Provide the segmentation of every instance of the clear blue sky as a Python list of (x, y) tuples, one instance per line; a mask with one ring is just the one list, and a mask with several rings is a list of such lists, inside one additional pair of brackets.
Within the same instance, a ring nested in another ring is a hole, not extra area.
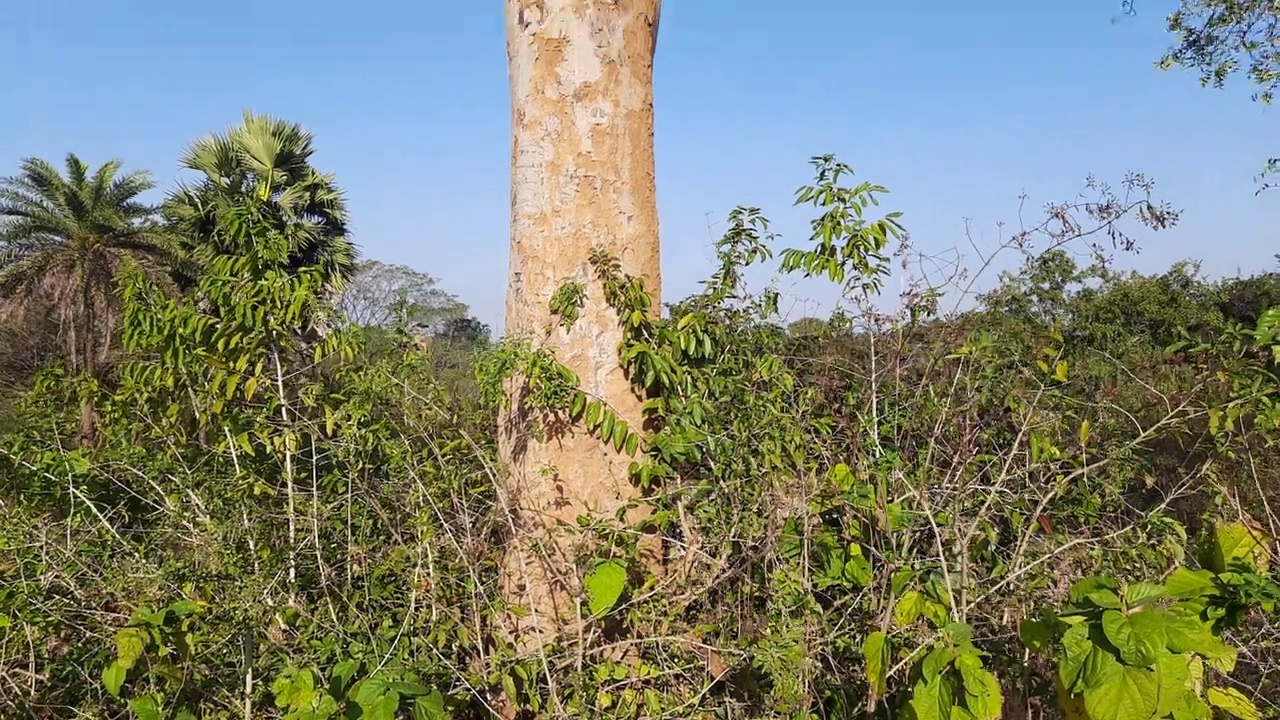
[[(1161, 194), (1186, 212), (1180, 230), (1148, 238), (1132, 266), (1155, 271), (1182, 257), (1198, 258), (1215, 275), (1270, 268), (1277, 250), (1278, 190), (1255, 197), (1253, 177), (1268, 154), (1276, 154), (1277, 113), (1250, 102), (1243, 82), (1225, 92), (1201, 89), (1189, 73), (1157, 71), (1152, 65), (1168, 41), (1162, 21), (1173, 0), (1141, 0), (1137, 17), (1118, 17), (1120, 0), (888, 1), (666, 0), (662, 19), (656, 75), (658, 177), (667, 300), (692, 292), (711, 264), (709, 221), (719, 221), (736, 203), (761, 205), (788, 239), (802, 240), (806, 216), (790, 208), (792, 191), (808, 179), (807, 157), (833, 151), (862, 177), (888, 186), (918, 246), (935, 252), (962, 244), (965, 216), (990, 243), (998, 220), (1016, 221), (1019, 193), (1028, 192), (1032, 206), (1073, 195), (1088, 172), (1117, 182), (1128, 169), (1153, 175)], [(318, 135), (317, 166), (335, 172), (349, 193), (355, 236), (368, 257), (405, 263), (436, 275), (488, 322), (500, 326), (508, 239), (509, 119), (501, 1), (497, 0), (307, 0), (223, 0), (212, 4), (166, 0), (56, 0), (12, 5), (0, 25), (0, 83), (8, 110), (0, 114), (0, 175), (29, 154), (57, 160), (70, 149), (95, 164), (112, 156), (153, 172), (164, 186), (177, 177), (176, 156), (190, 140), (237, 121), (244, 107), (299, 121)], [(783, 285), (800, 297), (829, 298), (824, 289)]]

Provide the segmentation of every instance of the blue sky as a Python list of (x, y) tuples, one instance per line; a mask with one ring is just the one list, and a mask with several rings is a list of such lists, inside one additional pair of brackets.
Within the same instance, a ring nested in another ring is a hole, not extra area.
[[(1243, 81), (1224, 92), (1202, 89), (1188, 72), (1160, 72), (1152, 66), (1169, 40), (1162, 21), (1173, 0), (1142, 0), (1138, 17), (1120, 17), (1120, 0), (852, 1), (666, 0), (656, 70), (658, 182), (667, 300), (687, 295), (709, 269), (715, 224), (736, 204), (761, 205), (787, 241), (802, 242), (807, 215), (790, 207), (793, 190), (808, 179), (808, 157), (830, 151), (854, 166), (860, 178), (888, 185), (918, 248), (935, 253), (966, 243), (964, 218), (970, 217), (979, 243), (995, 242), (998, 221), (1017, 222), (1020, 193), (1028, 193), (1030, 214), (1044, 202), (1072, 197), (1088, 173), (1118, 183), (1126, 171), (1142, 171), (1156, 179), (1158, 193), (1185, 211), (1182, 225), (1168, 234), (1143, 235), (1143, 253), (1125, 264), (1155, 271), (1182, 257), (1199, 259), (1213, 276), (1271, 268), (1280, 190), (1255, 196), (1253, 178), (1267, 154), (1276, 155), (1277, 111), (1251, 103)], [(163, 186), (177, 178), (176, 157), (189, 140), (236, 122), (245, 107), (299, 121), (318, 135), (317, 166), (335, 173), (349, 193), (355, 236), (368, 257), (407, 264), (437, 276), (484, 320), (500, 327), (506, 272), (508, 232), (509, 118), (501, 1), (495, 0), (366, 0), (223, 0), (214, 4), (157, 0), (65, 0), (13, 5), (0, 26), (0, 85), (11, 109), (0, 114), (0, 174), (9, 174), (21, 156), (35, 155), (57, 160), (70, 149), (93, 163), (113, 157), (152, 171)], [(829, 302), (830, 290), (786, 280), (781, 287), (789, 297)]]

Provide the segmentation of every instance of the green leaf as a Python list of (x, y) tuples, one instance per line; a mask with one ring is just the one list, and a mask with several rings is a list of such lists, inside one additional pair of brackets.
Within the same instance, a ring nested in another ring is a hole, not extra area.
[(1165, 592), (1170, 596), (1183, 599), (1194, 599), (1216, 592), (1216, 586), (1213, 580), (1213, 573), (1207, 570), (1200, 570), (1194, 571), (1179, 567), (1173, 572), (1165, 582)]
[(1173, 709), (1172, 714), (1174, 720), (1212, 720), (1212, 710), (1203, 700), (1189, 692), (1183, 695), (1182, 702)]
[(1082, 685), (1085, 667), (1089, 660), (1091, 654), (1096, 649), (1089, 636), (1089, 626), (1082, 623), (1071, 627), (1063, 635), (1062, 642), (1066, 652), (1059, 661), (1059, 676), (1062, 684), (1070, 693), (1078, 693)]
[(1151, 583), (1139, 582), (1127, 586), (1124, 590), (1124, 602), (1130, 608), (1135, 608), (1165, 597), (1167, 589), (1161, 585)]
[(108, 692), (114, 697), (119, 697), (119, 692), (127, 676), (127, 669), (117, 662), (113, 662), (104, 669), (102, 675), (102, 680)]
[(1148, 667), (1155, 663), (1158, 653), (1166, 647), (1165, 625), (1162, 617), (1154, 611), (1144, 610), (1128, 614), (1113, 610), (1109, 610), (1103, 613), (1101, 622), (1106, 637), (1118, 650), (1122, 659), (1126, 664), (1139, 667)]
[(1099, 576), (1091, 576), (1075, 582), (1069, 589), (1069, 601), (1073, 604), (1078, 605), (1083, 603), (1090, 593), (1104, 589), (1114, 591), (1120, 590), (1118, 584), (1112, 579)]
[(1257, 570), (1265, 570), (1268, 565), (1269, 555), (1266, 545), (1266, 538), (1260, 533), (1253, 530), (1241, 523), (1223, 523), (1214, 528), (1214, 537), (1213, 570), (1220, 574), (1226, 572), (1234, 561), (1243, 561)]
[(914, 622), (923, 612), (926, 599), (917, 591), (909, 589), (897, 602), (893, 610), (894, 623), (897, 628), (905, 628)]
[(888, 635), (884, 632), (878, 631), (870, 634), (866, 637), (862, 648), (868, 682), (876, 698), (884, 697), (887, 681), (887, 675), (891, 658), (891, 649)]
[(843, 577), (847, 580), (860, 587), (865, 587), (870, 584), (873, 576), (873, 569), (870, 563), (862, 553), (860, 548), (857, 544), (850, 546), (850, 557), (843, 566)]
[(402, 682), (392, 682), (388, 683), (388, 688), (405, 697), (417, 697), (426, 695), (432, 691), (428, 688), (418, 683), (400, 681)]
[(447, 717), (444, 698), (439, 690), (432, 690), (430, 694), (416, 698), (412, 707), (412, 714), (413, 720), (446, 720)]
[(1222, 657), (1233, 655), (1235, 651), (1214, 634), (1210, 626), (1199, 617), (1174, 613), (1167, 615), (1164, 623), (1166, 647), (1170, 652), (1178, 654), (1190, 652), (1196, 653), (1207, 658)]
[(619, 419), (614, 425), (612, 433), (612, 443), (616, 451), (622, 451), (628, 432), (628, 423), (624, 420)]
[(1158, 703), (1158, 681), (1155, 671), (1143, 668), (1122, 666), (1116, 662), (1105, 679), (1094, 687), (1085, 689), (1083, 694), (1085, 708), (1090, 720), (1150, 720), (1156, 711)]
[(625, 445), (625, 450), (628, 455), (634, 457), (638, 449), (639, 439), (639, 434), (635, 432), (631, 432), (627, 437)]
[(927, 654), (920, 664), (920, 671), (927, 682), (942, 676), (944, 672), (955, 656), (954, 650), (946, 646), (938, 646)]
[(147, 636), (146, 632), (140, 628), (132, 627), (127, 627), (118, 631), (116, 635), (117, 661), (126, 670), (132, 668), (145, 651)]
[(570, 416), (576, 420), (584, 411), (586, 403), (586, 397), (584, 393), (580, 392), (575, 392), (572, 399), (570, 411)]
[(612, 610), (624, 592), (627, 579), (626, 567), (619, 561), (611, 560), (600, 564), (585, 577), (584, 584), (588, 597), (588, 605), (591, 615), (598, 618), (602, 617)]
[(602, 410), (602, 404), (598, 401), (593, 401), (588, 404), (585, 415), (585, 422), (586, 426), (589, 430), (594, 431), (599, 422)]
[(940, 628), (947, 624), (950, 617), (948, 612), (946, 606), (930, 600), (925, 599), (922, 605), (921, 612), (934, 626)]
[(1240, 720), (1260, 720), (1261, 716), (1259, 711), (1252, 701), (1234, 688), (1215, 687), (1207, 689), (1205, 697), (1209, 704)]
[(1183, 703), (1185, 695), (1190, 694), (1190, 672), (1186, 656), (1173, 655), (1165, 653), (1156, 664), (1156, 670), (1158, 682), (1158, 701), (1155, 716), (1160, 717), (1167, 717), (1176, 708)]
[(915, 685), (910, 703), (911, 708), (915, 711), (916, 720), (949, 720), (951, 715), (951, 708), (955, 705), (954, 700), (955, 690), (950, 680), (946, 676), (940, 675), (927, 682), (919, 682)]
[(163, 714), (163, 706), (160, 698), (155, 695), (146, 695), (129, 701), (129, 706), (134, 715), (137, 720), (162, 720)]
[(388, 693), (387, 682), (381, 677), (375, 675), (357, 682), (352, 689), (351, 698), (364, 709), (376, 703), (378, 699)]
[(955, 664), (964, 681), (965, 705), (976, 720), (995, 720), (1002, 715), (1002, 693), (1000, 685), (994, 674), (984, 668), (979, 657), (971, 653), (964, 653), (957, 658)]
[(1117, 673), (1123, 666), (1120, 660), (1103, 648), (1094, 645), (1086, 658), (1080, 676), (1079, 690), (1086, 690), (1100, 686)]
[(396, 693), (390, 692), (380, 696), (367, 705), (361, 704), (362, 713), (361, 720), (394, 720), (400, 699)]
[(337, 663), (331, 671), (330, 676), (330, 683), (331, 691), (334, 695), (342, 696), (347, 689), (351, 679), (358, 671), (361, 663), (353, 659), (348, 659)]
[(1122, 609), (1122, 604), (1118, 595), (1114, 592), (1108, 589), (1101, 589), (1088, 593), (1087, 600), (1097, 607), (1106, 609), (1117, 610)]

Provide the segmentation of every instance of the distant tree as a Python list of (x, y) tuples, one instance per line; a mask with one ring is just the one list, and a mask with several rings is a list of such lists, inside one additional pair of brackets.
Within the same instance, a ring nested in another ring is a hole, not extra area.
[(185, 272), (184, 282), (191, 283), (193, 272), (215, 255), (238, 253), (219, 229), (219, 215), (235, 205), (239, 196), (252, 196), (266, 201), (263, 210), (291, 245), (287, 265), (293, 269), (311, 265), (323, 269), (327, 286), (339, 290), (354, 271), (357, 252), (349, 237), (345, 199), (332, 174), (321, 173), (309, 163), (314, 151), (313, 136), (296, 123), (246, 112), (241, 125), (196, 141), (181, 156), (182, 167), (200, 172), (203, 176), (193, 184), (180, 184), (163, 205), (164, 216), (180, 237), (194, 265)]
[(471, 316), (453, 318), (445, 322), (435, 333), (435, 337), (466, 345), (477, 346), (488, 345), (491, 341), (491, 330), (488, 325)]
[(391, 264), (370, 260), (357, 264), (350, 279), (335, 300), (338, 311), (350, 322), (359, 327), (386, 327), (402, 321), (411, 328), (435, 334), (452, 321), (467, 318), (468, 307), (453, 295), (439, 288), (437, 278), (400, 264)]
[[(116, 280), (122, 267), (130, 263), (157, 277), (165, 274), (173, 257), (171, 245), (156, 217), (156, 208), (138, 199), (155, 185), (146, 171), (121, 172), (120, 161), (108, 161), (94, 170), (71, 152), (65, 157), (65, 176), (49, 162), (36, 158), (23, 159), (18, 175), (0, 180), (0, 297), (13, 302), (12, 312), (48, 304), (52, 308), (73, 372), (95, 379), (107, 357), (119, 309)], [(81, 417), (81, 443), (91, 444), (96, 422), (92, 407), (86, 400)]]
[(819, 318), (811, 317), (806, 317), (797, 320), (789, 324), (787, 328), (788, 333), (794, 337), (800, 337), (817, 336), (822, 334), (828, 330), (829, 323)]

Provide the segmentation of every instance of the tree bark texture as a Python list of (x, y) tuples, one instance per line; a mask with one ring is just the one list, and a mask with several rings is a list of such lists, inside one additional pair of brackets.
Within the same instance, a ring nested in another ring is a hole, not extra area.
[[(512, 109), (512, 226), (505, 334), (550, 348), (559, 362), (576, 372), (587, 395), (602, 399), (634, 429), (642, 428), (641, 398), (634, 393), (619, 366), (617, 352), (622, 337), (616, 313), (608, 307), (587, 258), (596, 246), (619, 259), (623, 272), (643, 278), (656, 310), (660, 279), (659, 240), (653, 142), (653, 62), (661, 0), (508, 0), (505, 11)], [(534, 646), (549, 640), (576, 614), (580, 595), (579, 569), (574, 567), (577, 516), (607, 520), (640, 495), (627, 478), (631, 458), (588, 435), (582, 425), (559, 429), (548, 421), (545, 440), (534, 438), (535, 415), (522, 401), (518, 378), (511, 386), (513, 404), (500, 420), (500, 450), (509, 467), (503, 495), (515, 532), (508, 549), (502, 582), (504, 599), (531, 612), (527, 616), (510, 618), (516, 636), (535, 635)], [(587, 301), (577, 322), (568, 331), (559, 326), (547, 308), (552, 295), (568, 279), (587, 287)], [(630, 514), (632, 520), (643, 518), (644, 508)]]

